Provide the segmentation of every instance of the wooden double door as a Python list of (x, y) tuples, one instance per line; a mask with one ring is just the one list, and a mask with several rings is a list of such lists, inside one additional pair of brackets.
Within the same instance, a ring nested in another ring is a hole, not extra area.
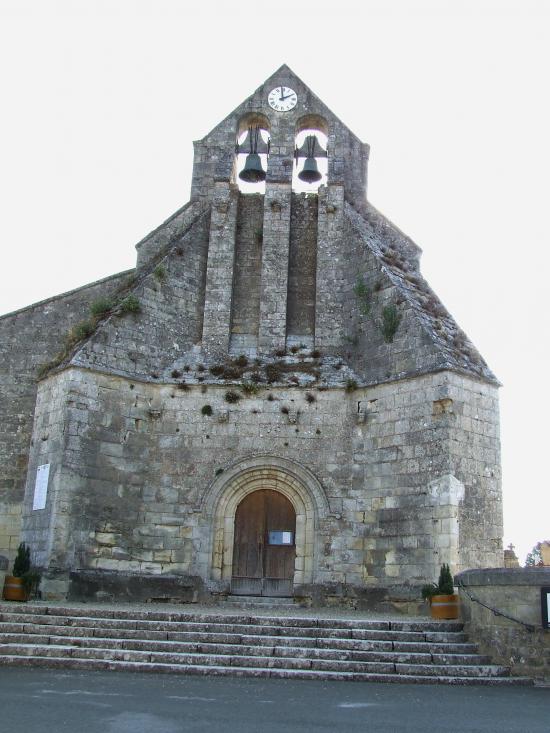
[(246, 496), (239, 505), (236, 512), (233, 557), (233, 570), (231, 588), (233, 595), (292, 596), (295, 561), (295, 539), (296, 517), (293, 506), (285, 496), (273, 490), (257, 490)]

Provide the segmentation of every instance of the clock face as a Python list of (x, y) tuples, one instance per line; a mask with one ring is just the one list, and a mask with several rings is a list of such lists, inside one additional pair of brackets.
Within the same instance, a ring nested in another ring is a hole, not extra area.
[(268, 96), (268, 103), (274, 110), (282, 112), (289, 111), (295, 107), (297, 103), (297, 95), (295, 91), (288, 87), (284, 86), (279, 86), (271, 91)]

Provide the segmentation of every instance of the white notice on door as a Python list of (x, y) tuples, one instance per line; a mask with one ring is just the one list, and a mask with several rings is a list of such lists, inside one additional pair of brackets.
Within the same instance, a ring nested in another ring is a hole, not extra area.
[(47, 492), (49, 475), (50, 464), (43, 464), (45, 465), (38, 466), (36, 475), (33, 504), (33, 510), (45, 509), (46, 505)]
[(291, 545), (292, 543), (292, 532), (284, 531), (282, 533), (282, 544), (285, 545)]

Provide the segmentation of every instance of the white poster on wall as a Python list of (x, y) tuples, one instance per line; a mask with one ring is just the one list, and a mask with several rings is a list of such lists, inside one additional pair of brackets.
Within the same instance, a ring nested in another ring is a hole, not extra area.
[(34, 492), (33, 506), (33, 510), (37, 510), (44, 509), (46, 506), (47, 493), (49, 474), (50, 464), (39, 465), (37, 469)]

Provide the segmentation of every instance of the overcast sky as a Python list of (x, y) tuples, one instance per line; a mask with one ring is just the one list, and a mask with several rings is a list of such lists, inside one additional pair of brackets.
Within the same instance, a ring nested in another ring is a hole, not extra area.
[(545, 0), (374, 0), (326, 2), (192, 2), (172, 0), (0, 0), (0, 66), (2, 70), (0, 130), (0, 219), (2, 242), (0, 314), (135, 265), (134, 244), (189, 199), (193, 140), (201, 138), (284, 62), (371, 148), (369, 199), (423, 248), (422, 271), (502, 382), (501, 403), (506, 543), (514, 542), (521, 560), (537, 541), (550, 538), (550, 495), (547, 464), (550, 402), (546, 380), (549, 359), (547, 291), (550, 259), (546, 217), (549, 205), (550, 147), (549, 77), (550, 63), (550, 3)]

